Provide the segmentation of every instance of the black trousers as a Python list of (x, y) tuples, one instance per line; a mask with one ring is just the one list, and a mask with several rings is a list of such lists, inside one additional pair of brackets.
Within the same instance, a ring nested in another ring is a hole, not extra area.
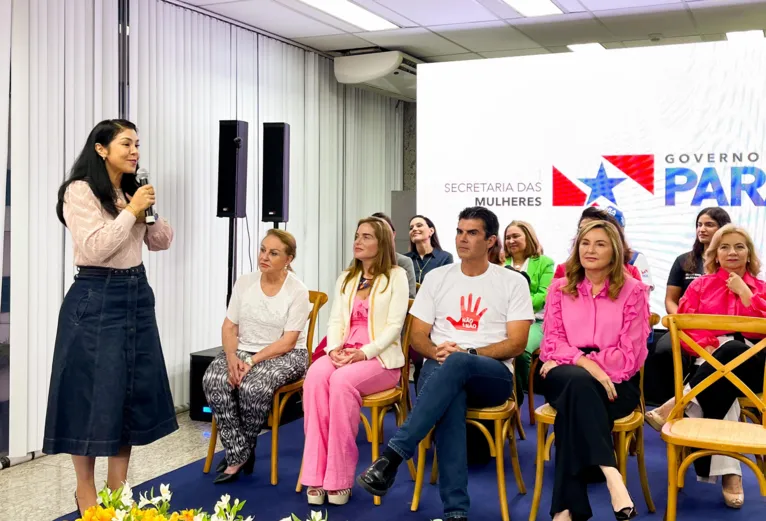
[[(713, 384), (697, 396), (697, 400), (703, 412), (704, 418), (723, 419), (735, 400), (744, 394), (726, 378), (722, 378)], [(766, 349), (734, 369), (733, 373), (742, 380), (744, 384), (756, 393), (760, 393), (763, 389), (764, 369), (766, 365)], [(744, 342), (737, 340), (727, 342), (714, 351), (713, 357), (725, 365), (750, 348)], [(706, 363), (698, 367), (688, 382), (692, 388), (717, 371), (710, 364)], [(704, 457), (695, 461), (695, 470), (699, 476), (708, 477), (710, 470), (710, 457)]]
[(555, 477), (550, 515), (569, 509), (573, 521), (585, 521), (592, 517), (587, 491), (588, 483), (603, 481), (604, 477), (599, 466), (617, 467), (611, 431), (615, 420), (630, 414), (640, 402), (639, 375), (630, 380), (615, 385), (617, 396), (614, 402), (610, 402), (603, 386), (584, 369), (578, 366), (566, 365), (553, 368), (543, 380), (544, 397), (557, 411), (554, 427), (556, 452), (555, 457)]

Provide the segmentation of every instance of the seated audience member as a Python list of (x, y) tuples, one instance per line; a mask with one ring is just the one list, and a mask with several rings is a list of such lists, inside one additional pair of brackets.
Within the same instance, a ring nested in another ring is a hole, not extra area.
[(490, 263), (487, 255), (498, 239), (499, 227), (496, 215), (483, 207), (471, 207), (460, 212), (455, 246), (462, 263), (440, 267), (431, 272), (421, 288), (411, 310), (413, 317), (411, 345), (426, 358), (419, 384), (418, 398), (407, 420), (389, 442), (381, 457), (357, 478), (357, 483), (372, 494), (383, 496), (393, 484), (399, 463), (413, 456), (420, 442), (434, 427), (440, 474), (440, 492), (446, 520), (466, 519), (468, 515), (466, 424), (467, 407), (486, 407), (502, 405), (511, 397), (513, 389), (512, 358), (522, 353), (527, 341), (529, 327), (534, 318), (528, 287), (522, 275)]
[[(396, 252), (396, 265), (397, 265), (405, 270), (407, 276), (409, 291), (409, 298), (415, 298), (416, 292), (416, 286), (414, 266), (412, 259), (411, 259), (405, 255)], [(392, 221), (389, 216), (381, 212), (376, 212), (372, 216), (383, 220), (390, 226), (394, 240), (394, 248), (395, 246), (396, 232)]]
[[(693, 280), (680, 301), (677, 314), (701, 314), (766, 317), (766, 282), (757, 278), (762, 266), (750, 236), (744, 229), (733, 224), (726, 224), (714, 234), (705, 253), (705, 270), (708, 274)], [(685, 412), (687, 416), (739, 421), (739, 408), (737, 398), (744, 395), (728, 379), (721, 379), (699, 394)], [(736, 460), (721, 455), (696, 459), (695, 468), (700, 481), (716, 482), (717, 476), (722, 476), (723, 494), (727, 506), (740, 509), (744, 500), (740, 463)], [(723, 364), (728, 363), (753, 345), (752, 340), (760, 340), (762, 336), (728, 331), (686, 331), (691, 338)], [(757, 392), (762, 390), (766, 352), (762, 351), (733, 371), (744, 383)], [(647, 424), (660, 431), (675, 404), (674, 398), (646, 414)], [(715, 369), (697, 357), (697, 367), (689, 381), (687, 391), (715, 372)], [(697, 356), (688, 346), (682, 345), (691, 355)]]
[[(666, 310), (668, 314), (674, 314), (678, 312), (679, 302), (692, 282), (704, 274), (704, 264), (703, 255), (707, 246), (717, 230), (731, 222), (730, 217), (724, 209), (717, 207), (708, 207), (699, 212), (696, 219), (696, 235), (692, 250), (677, 257), (673, 264), (668, 277), (665, 301)], [(655, 353), (669, 353), (671, 349), (671, 339), (667, 333), (657, 343)]]
[(351, 493), (358, 456), (356, 441), (362, 397), (396, 387), (404, 361), (400, 340), (408, 306), (407, 278), (403, 269), (397, 266), (391, 229), (381, 219), (370, 217), (359, 221), (354, 241), (354, 258), (349, 268), (342, 273), (336, 283), (327, 332), (327, 354), (311, 365), (304, 383), (304, 423), (305, 439), (301, 483), (308, 487), (307, 494), (309, 504), (320, 505), (327, 499), (331, 504), (340, 505), (347, 503)]
[[(427, 217), (420, 215), (416, 215), (410, 219), (409, 227), (410, 249), (406, 255), (411, 259), (416, 270), (416, 283), (421, 285), (430, 271), (441, 266), (454, 263), (451, 253), (442, 251), (434, 223)], [(413, 350), (408, 351), (414, 364), (413, 379), (417, 389), (418, 382), (423, 362), (422, 357)]]
[[(631, 262), (633, 254), (625, 239), (623, 229), (615, 218), (604, 210), (597, 207), (588, 207), (582, 213), (578, 225), (578, 231), (587, 224), (594, 221), (607, 221), (614, 225), (617, 229), (623, 244), (624, 256), (624, 267), (628, 275), (637, 280), (642, 280), (640, 271)], [(556, 268), (554, 274), (554, 279), (565, 277), (566, 273), (565, 264), (559, 264)]]
[[(629, 264), (636, 267), (640, 274), (642, 282), (649, 286), (650, 290), (654, 291), (654, 286), (649, 262), (646, 256), (639, 251), (633, 250), (633, 251)], [(612, 206), (609, 206), (604, 209), (609, 215), (613, 216), (622, 229), (625, 230), (626, 223), (624, 215), (620, 210)]]
[(611, 432), (614, 420), (629, 415), (640, 402), (639, 371), (647, 355), (646, 339), (649, 332), (649, 290), (643, 283), (626, 275), (624, 268), (624, 243), (617, 227), (600, 219), (580, 228), (572, 253), (566, 264), (566, 277), (554, 280), (549, 289), (545, 310), (544, 329), (540, 355), (544, 394), (548, 403), (557, 410), (554, 427), (556, 448), (555, 473), (551, 511), (554, 521), (589, 519), (592, 515), (587, 493), (587, 484), (605, 478), (616, 519), (626, 520), (637, 516), (634, 504), (617, 469)]
[(415, 268), (416, 276), (416, 283), (422, 284), (427, 274), (432, 270), (444, 265), (453, 263), (453, 258), (451, 254), (442, 250), (434, 224), (429, 218), (421, 215), (416, 215), (410, 221), (409, 229), (410, 245), (410, 250), (406, 255), (412, 260)]
[(529, 286), (535, 318), (535, 322), (531, 325), (525, 352), (516, 358), (516, 374), (519, 404), (523, 403), (523, 391), (528, 390), (528, 383), (529, 369), (532, 353), (539, 348), (542, 337), (542, 328), (545, 302), (549, 286), (553, 278), (554, 261), (543, 254), (543, 249), (532, 226), (524, 221), (514, 220), (506, 228), (504, 234), (504, 248), (507, 265), (528, 275)]
[(266, 423), (276, 389), (299, 379), (305, 374), (308, 363), (305, 328), (310, 311), (309, 292), (303, 283), (294, 275), (290, 266), (296, 255), (296, 243), (294, 237), (286, 231), (271, 229), (262, 241), (258, 261), (259, 271), (244, 275), (236, 281), (222, 329), (223, 352), (210, 365), (202, 378), (205, 395), (213, 410), (226, 456), (217, 469), (216, 484), (235, 482), (243, 470), (247, 474), (252, 473), (255, 459), (255, 447), (259, 432)]

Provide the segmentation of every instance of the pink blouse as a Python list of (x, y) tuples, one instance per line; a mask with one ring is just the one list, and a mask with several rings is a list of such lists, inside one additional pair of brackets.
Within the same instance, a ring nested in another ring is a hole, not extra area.
[[(136, 218), (129, 210), (124, 210), (115, 218), (104, 210), (99, 200), (85, 181), (76, 181), (69, 185), (64, 197), (63, 214), (74, 243), (74, 263), (78, 266), (97, 266), (121, 269), (134, 267), (142, 264), (142, 242), (146, 243), (150, 251), (160, 251), (168, 249), (173, 239), (173, 230), (165, 220), (160, 219), (152, 226), (136, 222)], [(118, 196), (124, 201), (122, 193), (118, 189)]]
[(540, 358), (543, 362), (552, 360), (561, 365), (574, 365), (584, 353), (578, 348), (595, 348), (599, 350), (585, 356), (598, 364), (616, 384), (630, 379), (639, 371), (648, 354), (647, 341), (650, 330), (649, 323), (649, 288), (641, 282), (632, 278), (627, 278), (617, 299), (613, 301), (608, 296), (609, 281), (595, 297), (591, 294), (592, 284), (586, 279), (578, 285), (579, 296), (575, 298), (561, 291), (567, 280), (560, 278), (554, 280), (549, 288), (545, 309), (543, 338), (540, 347)]
[[(694, 280), (689, 286), (679, 303), (678, 314), (707, 314), (752, 317), (766, 317), (766, 282), (756, 278), (747, 272), (742, 278), (753, 294), (750, 307), (746, 307), (738, 295), (728, 289), (726, 283), (730, 274), (725, 270), (721, 268), (717, 273), (705, 275)], [(732, 331), (695, 330), (687, 330), (687, 334), (702, 347), (719, 347), (719, 341), (717, 337), (727, 335)], [(763, 335), (744, 333), (744, 337), (752, 339), (762, 339)], [(699, 356), (692, 350), (682, 343), (683, 348), (692, 355)]]
[(347, 337), (344, 343), (344, 347), (355, 348), (359, 348), (370, 343), (368, 326), (369, 306), (369, 299), (363, 299), (355, 298), (350, 317), (350, 324)]

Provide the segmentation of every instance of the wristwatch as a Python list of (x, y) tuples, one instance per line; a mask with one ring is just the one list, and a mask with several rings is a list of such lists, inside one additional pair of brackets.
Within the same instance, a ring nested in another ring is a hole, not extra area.
[(474, 348), (469, 348), (468, 347), (467, 352), (472, 355), (477, 355), (478, 353), (476, 349)]
[(246, 364), (250, 366), (251, 367), (253, 367), (254, 363), (253, 364), (252, 356), (248, 357), (244, 360)]

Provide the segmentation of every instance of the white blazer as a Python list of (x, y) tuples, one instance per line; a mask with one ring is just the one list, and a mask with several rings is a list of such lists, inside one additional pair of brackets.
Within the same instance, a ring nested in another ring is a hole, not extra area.
[[(376, 277), (368, 298), (369, 302), (368, 333), (371, 342), (361, 348), (368, 360), (376, 357), (386, 369), (394, 369), (402, 367), (405, 362), (401, 346), (401, 334), (408, 310), (409, 296), (408, 280), (405, 270), (397, 266), (392, 266), (390, 282), (383, 276)], [(327, 353), (336, 348), (342, 347), (349, 331), (351, 312), (361, 277), (361, 273), (348, 283), (342, 292), (343, 282), (348, 272), (344, 271), (337, 280), (334, 294), (333, 303), (327, 329)]]

